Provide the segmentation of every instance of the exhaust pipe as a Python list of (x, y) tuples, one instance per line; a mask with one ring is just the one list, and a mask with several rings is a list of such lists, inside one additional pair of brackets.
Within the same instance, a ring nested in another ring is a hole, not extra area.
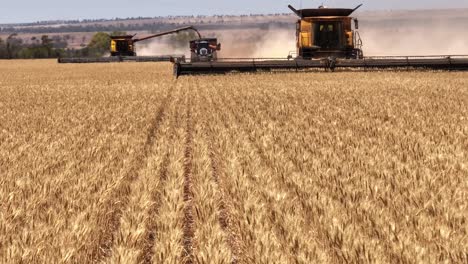
[(302, 18), (302, 16), (301, 12), (294, 8), (293, 6), (289, 5), (288, 4), (288, 8), (293, 11), (296, 15)]

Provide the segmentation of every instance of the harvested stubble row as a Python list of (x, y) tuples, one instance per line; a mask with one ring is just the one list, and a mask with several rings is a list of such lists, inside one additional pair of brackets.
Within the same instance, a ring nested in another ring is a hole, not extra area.
[(0, 146), (0, 263), (39, 263), (50, 262), (83, 263), (95, 262), (132, 263), (338, 263), (344, 262), (375, 263), (401, 262), (414, 263), (468, 262), (468, 77), (466, 73), (418, 72), (326, 73), (299, 73), (215, 76), (171, 78), (170, 64), (58, 65), (50, 61), (0, 62)]

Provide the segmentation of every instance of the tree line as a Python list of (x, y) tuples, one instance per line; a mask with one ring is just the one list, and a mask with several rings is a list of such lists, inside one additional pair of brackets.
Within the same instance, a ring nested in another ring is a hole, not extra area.
[(26, 43), (15, 33), (10, 35), (4, 39), (0, 38), (0, 59), (32, 59), (47, 58), (70, 57), (100, 57), (109, 52), (110, 38), (112, 34), (126, 34), (121, 32), (107, 33), (103, 32), (99, 32), (94, 35), (89, 44), (82, 48), (78, 49), (69, 49), (66, 37), (55, 36), (51, 38), (47, 35), (43, 35), (39, 38), (33, 37), (30, 42)]
[(188, 23), (184, 22), (178, 23), (163, 23), (159, 22), (147, 23), (141, 23), (127, 24), (123, 23), (107, 24), (68, 25), (64, 25), (57, 27), (44, 26), (26, 27), (22, 27), (8, 26), (0, 27), (0, 33), (15, 33), (19, 34), (23, 33), (38, 34), (85, 32), (95, 32), (132, 31), (163, 31), (172, 29), (176, 27), (190, 24), (196, 26), (198, 29), (202, 30), (206, 28), (215, 28), (220, 30), (232, 28), (241, 29), (246, 29), (264, 27), (284, 27), (292, 23), (281, 21), (255, 22), (232, 22), (221, 20), (204, 20), (202, 19), (195, 23)]
[(25, 27), (30, 26), (38, 27), (36, 26), (45, 26), (61, 24), (64, 25), (85, 23), (96, 23), (105, 22), (126, 21), (149, 20), (153, 19), (162, 20), (187, 19), (201, 18), (210, 19), (237, 18), (235, 17), (272, 17), (285, 16), (292, 15), (289, 13), (273, 13), (269, 14), (255, 14), (233, 15), (217, 15), (219, 14), (211, 15), (187, 15), (165, 16), (143, 17), (144, 16), (122, 18), (102, 19), (91, 19), (69, 20), (52, 20), (24, 23), (0, 24), (0, 27), (4, 27), (8, 26), (12, 27), (17, 26)]

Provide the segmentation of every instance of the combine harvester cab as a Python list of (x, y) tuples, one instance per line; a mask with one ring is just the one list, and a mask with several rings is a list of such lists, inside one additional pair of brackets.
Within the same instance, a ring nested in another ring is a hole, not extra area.
[(111, 45), (110, 49), (112, 58), (113, 57), (118, 56), (136, 56), (136, 54), (134, 42), (134, 35), (125, 35), (121, 36), (111, 36)]
[[(322, 6), (317, 9), (307, 9), (297, 10), (290, 5), (288, 7), (300, 18), (297, 23), (297, 29), (296, 34), (298, 59), (313, 59), (330, 57), (352, 59), (363, 59), (362, 44), (358, 31), (358, 20), (349, 16), (361, 6), (360, 5), (354, 9), (330, 9)], [(352, 22), (354, 20), (355, 30), (352, 29)]]
[(191, 62), (201, 62), (216, 61), (217, 59), (217, 51), (221, 51), (221, 44), (219, 44), (216, 38), (201, 38), (199, 39), (190, 41), (191, 58)]
[(365, 57), (362, 48), (363, 44), (358, 31), (359, 27), (358, 19), (350, 17), (362, 4), (353, 9), (320, 7), (315, 9), (303, 9), (297, 10), (290, 5), (288, 7), (299, 17), (296, 28), (296, 39), (297, 57), (288, 56), (287, 58), (272, 59), (262, 58), (236, 59), (222, 59), (202, 61), (195, 58), (190, 62), (174, 61), (174, 73), (176, 77), (182, 75), (239, 72), (278, 71), (294, 71), (317, 70), (334, 71), (338, 69), (345, 70), (390, 69), (396, 70), (409, 69), (454, 70), (468, 70), (468, 56), (462, 55), (408, 56), (381, 56)]

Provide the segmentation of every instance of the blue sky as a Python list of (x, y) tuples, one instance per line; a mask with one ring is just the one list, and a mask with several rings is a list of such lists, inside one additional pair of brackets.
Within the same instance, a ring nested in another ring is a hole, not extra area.
[(392, 9), (422, 9), (445, 8), (468, 8), (468, 0), (393, 0), (330, 0), (326, 1), (302, 0), (237, 0), (233, 1), (217, 0), (101, 0), (17, 0), (13, 1), (3, 0), (0, 6), (0, 23), (34, 22), (41, 20), (70, 19), (103, 18), (147, 16), (188, 15), (234, 14), (265, 13), (274, 13), (289, 12), (287, 4), (300, 7), (302, 1), (302, 7), (316, 7), (323, 2), (327, 5), (338, 7), (353, 7), (360, 3), (364, 3), (363, 9), (371, 10)]

